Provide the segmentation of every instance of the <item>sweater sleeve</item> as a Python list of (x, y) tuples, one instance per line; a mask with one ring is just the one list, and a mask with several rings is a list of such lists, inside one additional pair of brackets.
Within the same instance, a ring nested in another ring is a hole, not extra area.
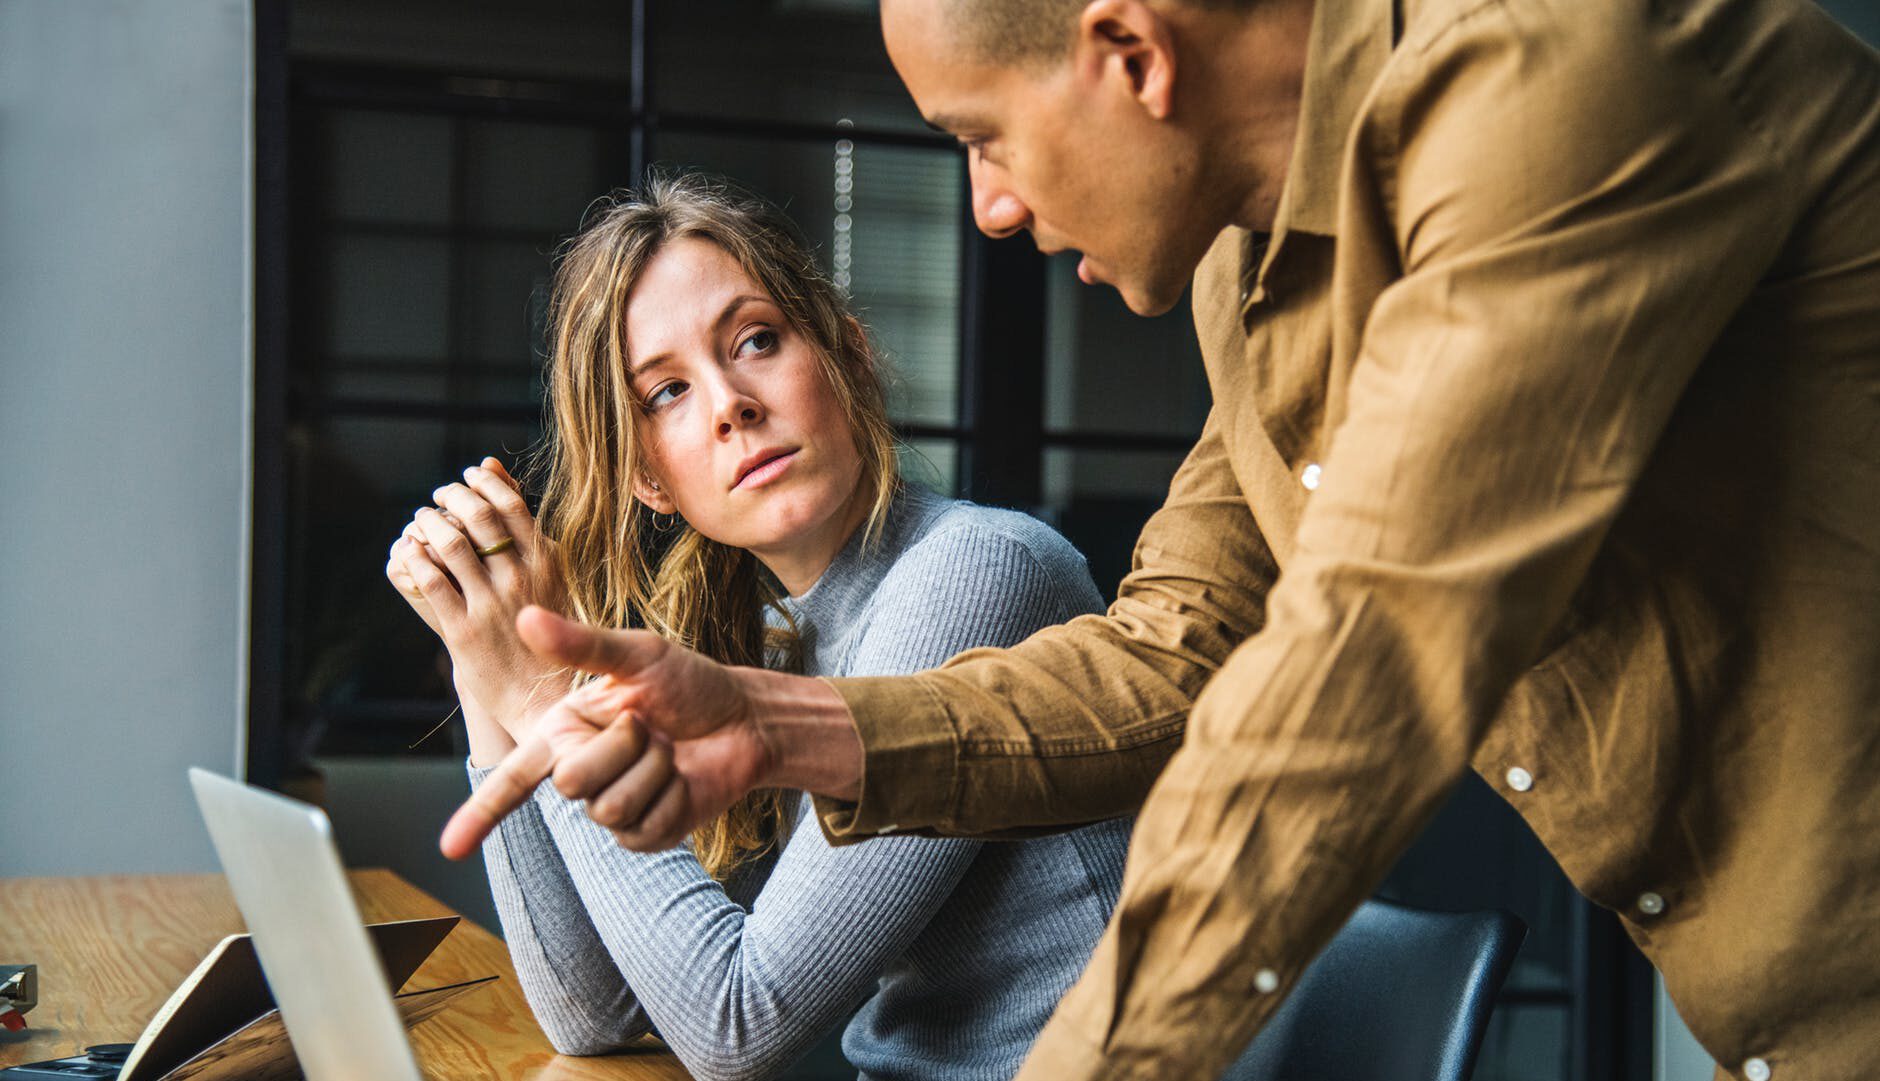
[(666, 1042), (699, 1081), (770, 1077), (787, 1067), (842, 1021), (872, 989), (881, 971), (913, 942), (973, 860), (978, 843), (904, 838), (882, 845), (832, 848), (815, 828), (795, 829), (757, 902), (749, 912), (731, 900), (686, 848), (645, 855), (624, 850), (573, 801), (556, 799), (545, 806), (543, 815), (602, 947)]
[[(505, 939), (531, 1010), (559, 1054), (594, 1055), (618, 1050), (653, 1029), (618, 967), (612, 962), (544, 820), (543, 807), (566, 802), (545, 786), (533, 800), (507, 819), (483, 846), (485, 865)], [(750, 908), (773, 862), (762, 858), (736, 871), (724, 886), (725, 898), (744, 909)], [(491, 770), (469, 766), (469, 778), (474, 789)]]
[[(620, 972), (607, 955), (544, 823), (541, 807), (534, 800), (507, 818), (483, 845), (484, 862), (505, 940), (532, 1012), (558, 1053), (589, 1056), (617, 1049), (648, 1030), (647, 1021)], [(489, 769), (469, 768), (471, 787), (479, 785)]]
[[(981, 842), (900, 837), (862, 846), (832, 847), (814, 826), (795, 829), (750, 910), (734, 901), (686, 848), (645, 855), (622, 850), (580, 807), (545, 788), (486, 845), (486, 858), (517, 964), (537, 1013), (556, 1010), (555, 1028), (605, 1049), (652, 1025), (700, 1081), (772, 1077), (796, 1060), (872, 991), (881, 972), (912, 945), (973, 862)], [(881, 583), (882, 600), (849, 654), (849, 669), (879, 674), (920, 670), (972, 646), (1011, 644), (1037, 628), (1101, 604), (1079, 557), (1059, 539), (1060, 553), (1012, 531), (970, 525), (943, 526), (904, 553)], [(797, 822), (813, 814), (806, 803)], [(527, 844), (532, 859), (516, 855)]]
[(842, 676), (892, 676), (924, 671), (972, 648), (1014, 646), (1039, 629), (1104, 609), (1102, 598), (1080, 554), (1068, 542), (1038, 521), (1017, 513), (971, 507), (944, 519), (894, 563), (879, 588), (876, 612)]

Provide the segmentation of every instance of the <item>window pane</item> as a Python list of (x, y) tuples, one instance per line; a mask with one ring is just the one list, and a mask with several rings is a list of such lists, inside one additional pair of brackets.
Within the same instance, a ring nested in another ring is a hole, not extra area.
[(650, 5), (653, 100), (662, 112), (830, 125), (845, 117), (865, 128), (925, 131), (925, 126), (886, 56), (873, 0), (784, 0), (762, 5), (734, 0), (694, 0), (688, 3)]
[(445, 239), (390, 237), (333, 230), (324, 237), (327, 249), (324, 308), (312, 314), (324, 327), (327, 356), (346, 359), (443, 360), (447, 354), (447, 331), (449, 320), (449, 243)]
[(517, 460), (540, 442), (540, 423), (502, 423), (401, 418), (334, 417), (317, 426), (312, 445), (316, 465), (334, 470), (338, 476), (357, 479), (356, 505), (324, 508), (329, 513), (351, 516), (367, 513), (367, 503), (387, 505), (401, 527), (412, 511), (431, 502), (430, 494), (437, 485), (456, 479), (461, 470), (486, 455), (495, 455), (513, 468)]
[(1210, 398), (1187, 299), (1166, 314), (1149, 320), (1131, 313), (1111, 286), (1085, 286), (1076, 276), (1078, 256), (1066, 252), (1050, 259), (1047, 274), (1047, 291), (1045, 424), (1049, 430), (1197, 436), (1205, 420)]
[(600, 134), (595, 128), (566, 124), (484, 121), (465, 125), (466, 183), (465, 221), (470, 227), (539, 230), (546, 239), (575, 232), (585, 206), (608, 186), (598, 165)]
[[(479, 242), (464, 245), (466, 305), (461, 352), (466, 358), (509, 366), (525, 375), (537, 367), (536, 359), (545, 347), (545, 318), (551, 282), (551, 258), (545, 245), (513, 242)], [(526, 385), (512, 400), (528, 400)]]
[(389, 112), (331, 109), (317, 115), (324, 142), (320, 149), (320, 175), (327, 218), (339, 220), (436, 224), (447, 222), (450, 209), (450, 174), (453, 152), (450, 120), (440, 117)]
[[(834, 205), (846, 194), (852, 201), (848, 279), (853, 299), (890, 363), (890, 410), (898, 421), (952, 426), (958, 419), (960, 337), (959, 316), (962, 175), (961, 160), (954, 152), (853, 144), (849, 191), (836, 190)], [(834, 251), (841, 255), (841, 214), (832, 223)], [(839, 151), (835, 160), (838, 171), (844, 156)]]
[(1046, 504), (1055, 507), (1066, 507), (1081, 502), (1112, 500), (1147, 501), (1158, 507), (1166, 496), (1169, 483), (1185, 455), (1179, 452), (1074, 449), (1051, 447), (1044, 452), (1043, 486)]
[(942, 495), (957, 496), (961, 493), (958, 474), (959, 449), (956, 442), (951, 440), (917, 439), (904, 442), (900, 449), (900, 467), (906, 481)]
[(451, 399), (458, 375), (449, 364), (428, 360), (396, 360), (379, 358), (368, 360), (340, 360), (331, 362), (326, 370), (325, 393), (335, 398), (425, 402), (443, 402)]
[(1569, 1010), (1563, 1005), (1501, 1003), (1490, 1018), (1473, 1076), (1476, 1081), (1561, 1081), (1569, 1076)]
[[(533, 425), (452, 423), (399, 419), (335, 418), (312, 427), (305, 438), (290, 442), (289, 568), (295, 587), (290, 594), (290, 625), (299, 629), (290, 639), (290, 726), (307, 746), (317, 745), (325, 728), (344, 724), (368, 703), (431, 701), (450, 697), (436, 639), (384, 578), (388, 547), (418, 507), (431, 505), (430, 492), (488, 452), (510, 463), (540, 435)], [(396, 725), (381, 734), (383, 749), (395, 749), (416, 736)], [(421, 731), (439, 718), (428, 715), (407, 718)], [(450, 753), (448, 741), (429, 746), (434, 753)], [(362, 733), (346, 737), (355, 748)]]
[(1117, 587), (1129, 568), (1132, 553), (1143, 524), (1165, 499), (1169, 483), (1185, 455), (1172, 452), (1103, 451), (1046, 448), (1043, 462), (1044, 516), (1085, 555), (1097, 585), (1107, 599), (1113, 599)]
[[(524, 404), (541, 400), (545, 316), (551, 266), (545, 244), (463, 241), (454, 246), (444, 240), (338, 236), (333, 239), (333, 303), (329, 317), (331, 355), (325, 359), (324, 392), (335, 397), (435, 403)], [(457, 336), (450, 337), (450, 254), (455, 249), (461, 261), (463, 300), (457, 307)]]
[(834, 142), (763, 139), (679, 131), (661, 130), (656, 138), (655, 160), (662, 167), (683, 170), (700, 170), (722, 175), (781, 206), (816, 247), (826, 268), (833, 226)]
[(471, 74), (510, 75), (549, 79), (596, 79), (625, 81), (629, 75), (631, 5), (623, 0), (534, 0), (527, 4), (497, 0), (291, 0), (290, 51), (297, 58), (394, 66)]

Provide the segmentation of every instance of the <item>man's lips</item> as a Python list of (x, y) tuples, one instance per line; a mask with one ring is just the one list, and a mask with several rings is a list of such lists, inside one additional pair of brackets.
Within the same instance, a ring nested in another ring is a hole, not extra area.
[(737, 479), (732, 488), (756, 487), (766, 482), (783, 471), (798, 450), (789, 448), (777, 448), (759, 452), (745, 459), (739, 466)]
[[(1077, 275), (1084, 284), (1091, 285), (1101, 284), (1095, 268), (1087, 254), (1081, 254), (1076, 270)], [(1072, 249), (1065, 247), (1049, 246), (1041, 242), (1037, 244), (1039, 252), (1047, 257), (1056, 255)]]

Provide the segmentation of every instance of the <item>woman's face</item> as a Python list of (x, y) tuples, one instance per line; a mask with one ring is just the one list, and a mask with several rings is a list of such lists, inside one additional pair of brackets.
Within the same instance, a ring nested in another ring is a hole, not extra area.
[(860, 490), (862, 464), (849, 423), (821, 370), (814, 348), (785, 318), (781, 309), (728, 252), (706, 239), (686, 238), (667, 243), (646, 266), (629, 295), (626, 318), (631, 386), (643, 407), (639, 437), (647, 476), (635, 479), (635, 494), (657, 512), (678, 514), (712, 540), (751, 550), (795, 593), (811, 584), (853, 531), (870, 501)]

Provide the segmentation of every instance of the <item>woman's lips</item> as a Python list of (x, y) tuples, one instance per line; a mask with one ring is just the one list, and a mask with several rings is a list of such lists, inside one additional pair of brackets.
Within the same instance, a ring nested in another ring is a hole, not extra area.
[(747, 472), (738, 482), (736, 487), (740, 489), (751, 489), (763, 486), (782, 474), (789, 466), (797, 452), (789, 451), (768, 460)]

